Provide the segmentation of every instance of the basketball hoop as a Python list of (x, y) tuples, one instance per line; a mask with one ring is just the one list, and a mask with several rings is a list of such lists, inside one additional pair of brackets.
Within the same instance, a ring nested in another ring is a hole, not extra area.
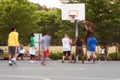
[(68, 14), (70, 19), (71, 24), (72, 23), (76, 21), (75, 20), (78, 15), (78, 10), (69, 10)]
[(76, 15), (69, 15), (70, 19), (71, 18), (70, 22), (73, 23), (75, 22), (75, 19)]

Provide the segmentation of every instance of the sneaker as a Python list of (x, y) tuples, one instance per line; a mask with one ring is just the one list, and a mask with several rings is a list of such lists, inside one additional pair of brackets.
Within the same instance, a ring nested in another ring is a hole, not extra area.
[(72, 60), (69, 62), (72, 63)]
[(95, 60), (93, 60), (93, 64), (95, 64)]
[(62, 60), (62, 63), (64, 63), (64, 60)]
[(82, 61), (82, 64), (84, 64), (84, 61)]
[(28, 62), (33, 63), (35, 62), (31, 60), (31, 61)]
[(12, 63), (16, 65), (16, 62), (13, 60), (11, 60)]
[(13, 64), (11, 63), (9, 63), (9, 66), (13, 66)]
[(87, 61), (83, 62), (87, 64), (89, 62)]
[(98, 60), (98, 62), (101, 62), (101, 60)]
[(41, 61), (41, 65), (46, 66), (46, 64), (42, 62)]
[(74, 59), (74, 63), (76, 63), (76, 59)]
[(107, 61), (106, 58), (105, 61)]
[(93, 62), (91, 61), (84, 61), (85, 64), (91, 64)]

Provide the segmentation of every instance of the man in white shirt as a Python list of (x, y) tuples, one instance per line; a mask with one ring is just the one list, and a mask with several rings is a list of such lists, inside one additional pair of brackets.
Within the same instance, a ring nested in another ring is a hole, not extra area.
[(70, 44), (72, 44), (70, 40), (67, 35), (68, 34), (64, 34), (62, 39), (63, 51), (63, 52), (62, 62), (63, 64), (65, 59), (67, 56), (71, 63), (71, 49)]

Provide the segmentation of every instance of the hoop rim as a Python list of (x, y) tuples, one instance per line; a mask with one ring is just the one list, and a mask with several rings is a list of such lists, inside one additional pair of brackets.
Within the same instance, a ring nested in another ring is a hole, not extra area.
[(73, 19), (78, 15), (69, 15), (70, 18)]

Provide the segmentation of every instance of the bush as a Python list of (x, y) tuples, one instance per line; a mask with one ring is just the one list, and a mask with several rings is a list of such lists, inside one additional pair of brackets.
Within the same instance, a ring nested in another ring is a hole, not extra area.
[[(82, 60), (82, 55), (80, 53), (78, 59), (81, 60)], [(86, 60), (86, 54), (84, 54), (84, 60)]]
[[(104, 60), (106, 59), (102, 56), (100, 55), (102, 54), (97, 54), (97, 58), (95, 59), (100, 60)], [(106, 58), (107, 58), (107, 57), (106, 56)]]
[(62, 53), (58, 52), (51, 52), (49, 56), (52, 60), (55, 60), (62, 59)]
[(1, 59), (6, 60), (8, 60), (8, 53), (6, 52), (4, 52), (3, 55), (0, 55)]
[(107, 56), (110, 58), (112, 59), (110, 60), (120, 60), (120, 53), (111, 53)]
[(110, 61), (113, 59), (109, 56), (107, 56), (107, 60)]

